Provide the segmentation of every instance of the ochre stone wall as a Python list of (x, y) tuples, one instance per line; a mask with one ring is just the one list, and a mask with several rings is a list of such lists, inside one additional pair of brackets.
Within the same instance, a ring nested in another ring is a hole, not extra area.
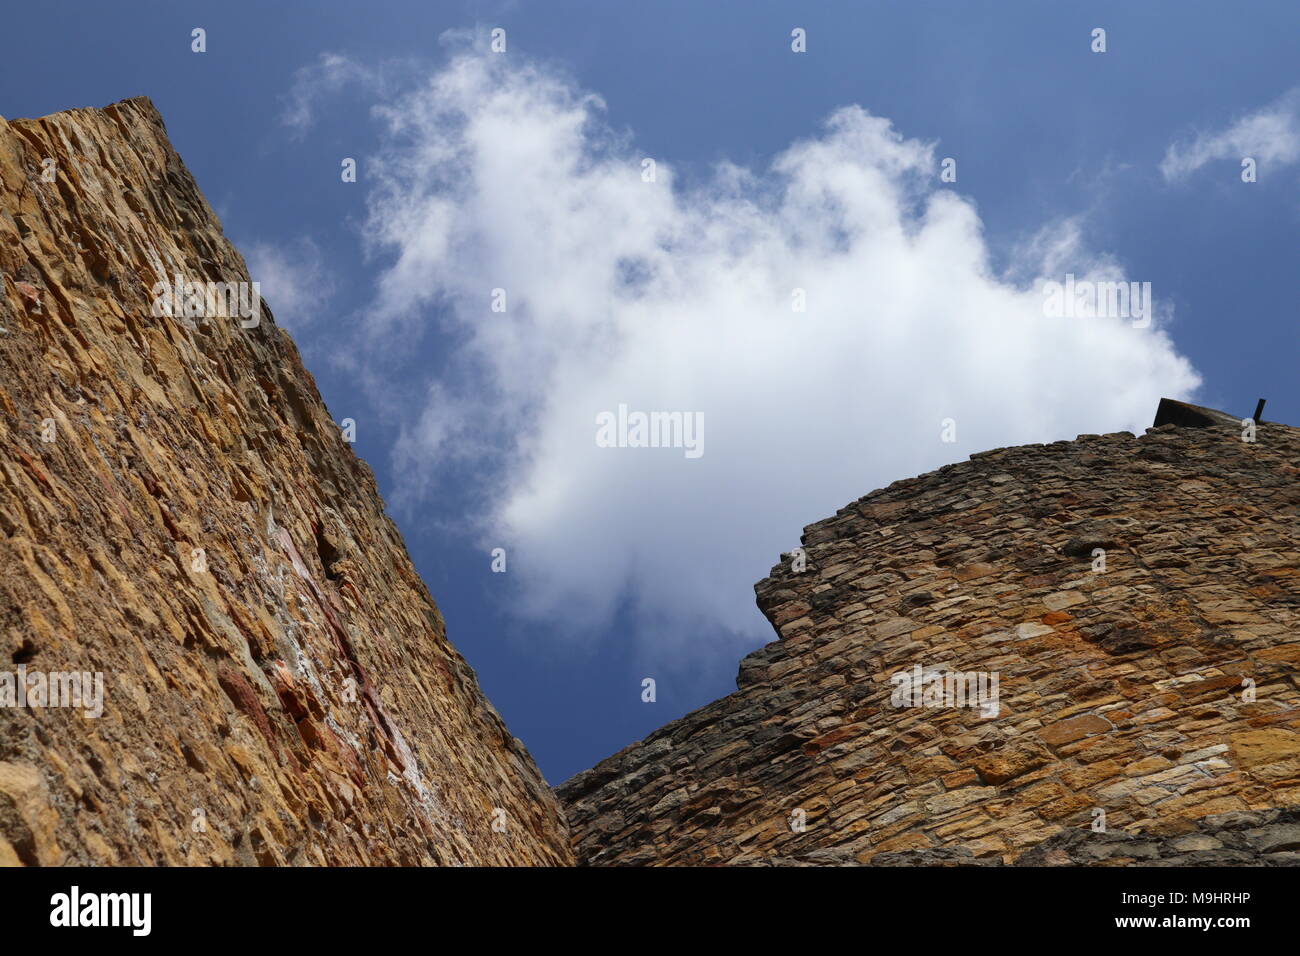
[(572, 859), (562, 813), (526, 751), (508, 732), (444, 633), (443, 622), (384, 510), (372, 474), (343, 441), (289, 338), (264, 309), (259, 327), (242, 328), (237, 318), (154, 318), (151, 289), (161, 280), (247, 282), (247, 269), (168, 141), (160, 117), (148, 100), (0, 124), (0, 677), (19, 671), (103, 673), (104, 713), (96, 719), (68, 708), (0, 706), (0, 864), (272, 864), (567, 863)]
[[(179, 274), (192, 281), (247, 282), (246, 268), (167, 140), (160, 117), (146, 99), (0, 126), (0, 864), (570, 863), (575, 857), (561, 806), (478, 688), (386, 515), (370, 470), (353, 455), (268, 308), (253, 329), (230, 317), (153, 317), (153, 284)], [(742, 662), (737, 692), (673, 723), (558, 788), (584, 863), (970, 863), (1287, 862), (1300, 848), (1300, 637), (1300, 430), (1264, 423), (1251, 444), (1234, 428), (1161, 426), (1140, 439), (1124, 434), (994, 451), (876, 492), (805, 530), (806, 571), (786, 557), (757, 588), (759, 605), (782, 638)], [(895, 707), (896, 673), (996, 673), (997, 716), (970, 707)], [(4, 705), (4, 676), (18, 671), (102, 673), (103, 716), (63, 707)]]
[[(592, 864), (955, 862), (1119, 863), (1160, 858), (1183, 862), (1287, 862), (1300, 847), (1296, 817), (1269, 811), (1300, 805), (1300, 429), (1263, 423), (1253, 444), (1241, 441), (1241, 428), (1161, 426), (1140, 438), (1125, 433), (992, 451), (873, 493), (804, 531), (807, 570), (795, 574), (789, 555), (756, 588), (759, 606), (782, 638), (742, 662), (735, 693), (674, 722), (560, 786), (580, 860)], [(969, 707), (895, 707), (893, 675), (926, 671), (982, 672), (999, 676), (999, 714), (990, 718)], [(1094, 570), (1094, 550), (1105, 550), (1105, 570)]]

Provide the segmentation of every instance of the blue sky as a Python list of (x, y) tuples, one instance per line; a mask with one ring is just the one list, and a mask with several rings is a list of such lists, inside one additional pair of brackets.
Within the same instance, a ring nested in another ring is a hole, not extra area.
[[(1297, 424), (1296, 226), (1300, 217), (1300, 8), (1291, 3), (1059, 3), (1026, 2), (408, 3), (374, 2), (33, 4), (7, 12), (8, 51), (0, 66), (0, 115), (15, 119), (147, 94), (281, 323), (291, 330), (334, 415), (358, 421), (357, 451), (372, 465), (413, 558), (490, 698), (554, 784), (733, 687), (738, 659), (772, 638), (749, 589), (810, 524), (872, 489), (992, 446), (1146, 426), (1159, 396), (1173, 391), (1244, 417), (1264, 395), (1268, 418)], [(1072, 273), (1152, 283), (1156, 328), (1032, 316), (1036, 281)], [(695, 462), (661, 449), (594, 449), (587, 412), (617, 404), (704, 412), (708, 452)], [(763, 290), (808, 287), (809, 313), (767, 308)], [(507, 317), (481, 307), (497, 285), (511, 293)], [(655, 157), (660, 181), (641, 191), (640, 158)], [(488, 30), (506, 29), (506, 53), (485, 50)], [(1241, 182), (1240, 158), (1258, 158), (1258, 182)], [(938, 161), (956, 158), (957, 182), (938, 182)], [(507, 548), (507, 573), (490, 572), (491, 547)], [(358, 183), (340, 181), (341, 158), (358, 159)], [(207, 30), (207, 53), (190, 52), (192, 28)], [(807, 53), (791, 52), (792, 28), (807, 30)], [(955, 419), (959, 441), (940, 442), (943, 418)], [(1106, 29), (1106, 53), (1090, 51), (1093, 28)], [(657, 679), (657, 701), (640, 700), (645, 676)]]

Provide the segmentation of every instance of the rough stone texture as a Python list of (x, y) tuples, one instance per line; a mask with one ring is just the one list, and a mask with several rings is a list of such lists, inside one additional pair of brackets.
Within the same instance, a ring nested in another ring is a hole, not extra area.
[[(1165, 824), (1140, 834), (1121, 831), (1095, 832), (1086, 827), (1067, 830), (1046, 839), (1015, 859), (1014, 866), (1230, 866), (1300, 866), (1300, 808), (1290, 807), (1258, 812), (1236, 811), (1199, 818), (1175, 817)], [(794, 856), (751, 859), (740, 865), (791, 867), (837, 866), (1002, 866), (1004, 861), (995, 855), (977, 859), (969, 848), (950, 847), (878, 852), (862, 864), (851, 850), (836, 848), (809, 851)]]
[[(808, 570), (794, 574), (788, 555), (756, 589), (759, 606), (782, 638), (743, 660), (735, 692), (665, 727), (560, 786), (580, 860), (590, 864), (961, 863), (1294, 862), (1296, 815), (1250, 818), (1246, 815), (1300, 803), (1300, 429), (1263, 422), (1253, 444), (1241, 441), (1241, 428), (1218, 423), (1199, 428), (1164, 425), (1139, 438), (1124, 433), (994, 451), (879, 490), (804, 530)], [(1001, 713), (988, 719), (972, 708), (893, 707), (891, 675), (922, 668), (999, 674)], [(1105, 812), (1106, 834), (1090, 830), (1097, 808)], [(1106, 570), (1092, 570), (1096, 548), (1106, 550)], [(807, 815), (803, 833), (790, 826), (796, 809)], [(1255, 682), (1255, 701), (1243, 699), (1245, 678)]]
[[(55, 864), (562, 864), (573, 860), (561, 811), (523, 746), (510, 735), (444, 633), (443, 622), (382, 506), (372, 474), (343, 441), (290, 340), (264, 308), (260, 327), (243, 329), (235, 318), (152, 318), (152, 286), (178, 273), (193, 281), (247, 281), (246, 267), (175, 152), (151, 103), (139, 99), (0, 126), (0, 671), (103, 671), (107, 706), (98, 720), (69, 709), (0, 707), (0, 863)], [(46, 158), (56, 162), (54, 182), (41, 181)], [(493, 828), (493, 808), (505, 810), (503, 833)], [(195, 548), (205, 549), (207, 570), (195, 570)], [(41, 438), (45, 419), (55, 423), (55, 441)]]

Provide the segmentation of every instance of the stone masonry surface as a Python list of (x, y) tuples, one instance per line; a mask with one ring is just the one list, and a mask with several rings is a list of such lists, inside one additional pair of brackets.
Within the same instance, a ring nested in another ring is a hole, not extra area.
[[(788, 555), (756, 589), (759, 606), (781, 638), (742, 661), (736, 692), (671, 724), (552, 791), (481, 693), (386, 515), (370, 470), (352, 454), (269, 307), (251, 329), (232, 317), (154, 317), (153, 286), (161, 280), (248, 282), (247, 270), (175, 152), (151, 103), (141, 99), (0, 125), (0, 698), (7, 671), (103, 673), (104, 715), (69, 708), (0, 706), (0, 864), (571, 864), (914, 865), (1294, 864), (1300, 857), (1300, 480), (1300, 430), (1265, 422), (1252, 444), (1223, 423), (996, 450), (875, 492), (804, 531), (807, 570), (796, 572)], [(895, 674), (996, 673), (998, 709), (894, 706)]]
[(68, 708), (0, 706), (0, 864), (564, 864), (573, 861), (563, 815), (535, 765), (480, 692), (474, 674), (446, 638), (442, 620), (384, 509), (372, 474), (344, 442), (291, 342), (264, 307), (259, 326), (244, 329), (236, 317), (154, 317), (151, 290), (159, 281), (247, 282), (246, 267), (167, 139), (161, 119), (147, 99), (0, 125), (0, 671), (102, 672), (105, 712), (97, 720)]
[[(734, 693), (676, 721), (559, 786), (580, 861), (589, 864), (950, 864), (1295, 863), (1299, 855), (1300, 742), (1300, 429), (1264, 422), (1250, 444), (1236, 427), (1158, 427), (1139, 438), (1127, 433), (1081, 436), (1076, 441), (993, 450), (875, 492), (804, 530), (807, 570), (797, 573), (788, 554), (756, 588), (758, 604), (781, 638), (743, 660)], [(990, 718), (969, 707), (895, 707), (893, 674), (979, 672), (999, 675), (999, 713)]]

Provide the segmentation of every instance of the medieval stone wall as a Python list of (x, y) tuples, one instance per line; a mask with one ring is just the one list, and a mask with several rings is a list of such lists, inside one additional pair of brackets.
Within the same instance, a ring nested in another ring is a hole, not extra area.
[[(573, 860), (561, 811), (530, 757), (482, 695), (471, 670), (447, 640), (442, 620), (384, 509), (372, 474), (345, 443), (290, 341), (265, 307), (256, 326), (238, 317), (154, 316), (154, 286), (161, 281), (248, 282), (246, 267), (167, 139), (160, 116), (146, 99), (0, 124), (0, 767), (0, 864), (183, 864), (566, 863)], [(21, 669), (25, 680), (73, 672), (103, 675), (103, 713), (3, 699)]]
[[(742, 662), (736, 692), (672, 723), (559, 787), (581, 861), (593, 864), (821, 862), (1015, 862), (1042, 846), (1037, 862), (1090, 863), (1153, 859), (1228, 862), (1292, 859), (1300, 844), (1295, 818), (1267, 814), (1300, 802), (1300, 429), (1263, 423), (1253, 443), (1243, 442), (1240, 427), (1181, 428), (1170, 423), (1137, 438), (1127, 433), (991, 451), (872, 493), (804, 531), (805, 571), (788, 554), (756, 588), (758, 604), (781, 638)], [(906, 707), (895, 676), (919, 670), (923, 688), (938, 688), (928, 674), (998, 675), (997, 716), (941, 698)]]
[[(153, 315), (158, 281), (247, 282), (247, 269), (166, 138), (160, 117), (145, 99), (0, 126), (0, 864), (572, 863), (584, 863), (905, 864), (1293, 862), (1300, 849), (1300, 638), (1300, 430), (1263, 423), (1253, 444), (1222, 423), (998, 450), (877, 491), (804, 531), (805, 568), (789, 554), (755, 590), (780, 639), (743, 661), (735, 693), (674, 722), (558, 788), (562, 807), (479, 690), (409, 559), (367, 467), (353, 455), (269, 307), (247, 328), (234, 316)], [(4, 698), (18, 675), (102, 674), (103, 713)], [(998, 679), (995, 711), (941, 698), (900, 700), (898, 675), (920, 675), (923, 692), (954, 673)]]

